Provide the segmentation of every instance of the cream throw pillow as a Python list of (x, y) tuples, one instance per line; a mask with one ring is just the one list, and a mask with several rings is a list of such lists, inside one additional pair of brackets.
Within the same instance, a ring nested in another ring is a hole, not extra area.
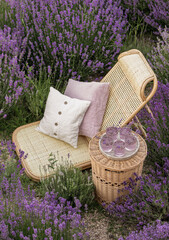
[(44, 115), (44, 116), (40, 122), (39, 126), (35, 129), (38, 130), (38, 131), (60, 140), (67, 142), (75, 148), (77, 148), (78, 136), (79, 131), (79, 127), (90, 104), (90, 101), (80, 100), (75, 98), (71, 98), (62, 94), (58, 91), (52, 87), (50, 87), (50, 90), (46, 104)]

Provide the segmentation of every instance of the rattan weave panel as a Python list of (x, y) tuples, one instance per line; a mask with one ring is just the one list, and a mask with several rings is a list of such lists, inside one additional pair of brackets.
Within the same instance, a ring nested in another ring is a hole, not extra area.
[(140, 57), (138, 54), (133, 54), (135, 55), (130, 55), (124, 56), (124, 57), (119, 59), (119, 62), (123, 71), (129, 80), (132, 85), (134, 89), (134, 90), (139, 97), (140, 93), (140, 90), (145, 80), (153, 76), (153, 72), (147, 65)]
[[(70, 155), (69, 160), (73, 165), (78, 166), (86, 164), (90, 164), (89, 160), (88, 145), (88, 140), (84, 137), (80, 136), (78, 140), (78, 147), (79, 148), (75, 149), (68, 144), (64, 142), (48, 136), (39, 132), (35, 130), (39, 122), (23, 126), (16, 130), (13, 135), (13, 140), (17, 146), (18, 152), (20, 148), (26, 153), (28, 153), (28, 157), (22, 161), (22, 163), (28, 176), (32, 177), (35, 181), (39, 181), (42, 176), (46, 174), (43, 169), (46, 168), (49, 163), (48, 159), (51, 152), (57, 156), (59, 152), (59, 156), (57, 164), (61, 163), (64, 160), (68, 159), (68, 154)], [(52, 174), (52, 172), (49, 173)]]
[[(111, 75), (103, 79), (103, 82), (109, 82), (111, 86), (109, 95), (109, 99), (105, 113), (102, 125), (102, 130), (103, 130), (108, 126), (110, 126), (114, 124), (117, 125), (121, 120), (121, 124), (123, 124), (125, 120), (129, 118), (133, 112), (137, 110), (140, 106), (142, 103), (141, 99), (137, 96), (131, 84), (123, 72), (119, 64), (115, 64), (117, 65), (112, 69)], [(112, 77), (113, 75), (113, 79), (112, 81)]]

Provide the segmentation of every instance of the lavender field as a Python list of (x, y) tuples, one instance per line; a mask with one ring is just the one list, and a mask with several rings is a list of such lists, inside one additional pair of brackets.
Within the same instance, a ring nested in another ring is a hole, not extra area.
[[(71, 167), (58, 169), (57, 174), (61, 180), (60, 182), (43, 181), (39, 183), (34, 183), (28, 179), (21, 166), (21, 158), (27, 155), (21, 150), (19, 160), (15, 153), (15, 144), (11, 142), (11, 136), (14, 129), (24, 124), (42, 119), (50, 85), (63, 93), (69, 78), (81, 81), (99, 81), (112, 68), (121, 52), (134, 48), (138, 49), (143, 52), (157, 76), (158, 82), (158, 90), (149, 105), (154, 115), (155, 120), (143, 109), (138, 115), (147, 133), (148, 154), (143, 169), (143, 176), (135, 179), (140, 181), (139, 191), (134, 191), (134, 181), (127, 187), (130, 193), (123, 203), (112, 202), (103, 213), (109, 220), (110, 239), (127, 240), (162, 240), (169, 239), (169, 88), (169, 2), (165, 0), (60, 0), (0, 0), (0, 151), (0, 239), (4, 240), (17, 239), (31, 240), (38, 239), (52, 240), (92, 239), (83, 218), (84, 214), (90, 213), (94, 210), (101, 211), (94, 197), (94, 190), (90, 171), (83, 173), (79, 170)], [(121, 223), (121, 227), (116, 227), (117, 222)], [(67, 189), (65, 192), (60, 189)]]

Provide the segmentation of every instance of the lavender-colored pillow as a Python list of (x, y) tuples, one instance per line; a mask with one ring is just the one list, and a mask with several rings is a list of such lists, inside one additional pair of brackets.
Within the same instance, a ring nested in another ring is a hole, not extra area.
[(69, 78), (68, 84), (67, 86), (64, 94), (72, 98), (76, 98), (82, 100), (86, 100), (91, 101), (91, 103), (88, 109), (80, 126), (79, 135), (83, 135), (92, 138), (100, 129), (102, 122), (109, 94), (109, 83), (91, 82), (81, 82), (70, 79)]

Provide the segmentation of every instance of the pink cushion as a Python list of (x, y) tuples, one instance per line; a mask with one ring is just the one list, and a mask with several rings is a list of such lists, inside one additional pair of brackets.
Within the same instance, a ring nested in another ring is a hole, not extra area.
[(91, 82), (81, 82), (70, 79), (69, 78), (68, 84), (67, 86), (64, 94), (72, 98), (76, 98), (82, 100), (86, 100), (91, 101), (91, 103), (88, 109), (80, 126), (79, 135), (83, 135), (92, 138), (100, 129), (105, 111), (109, 93), (109, 83)]

